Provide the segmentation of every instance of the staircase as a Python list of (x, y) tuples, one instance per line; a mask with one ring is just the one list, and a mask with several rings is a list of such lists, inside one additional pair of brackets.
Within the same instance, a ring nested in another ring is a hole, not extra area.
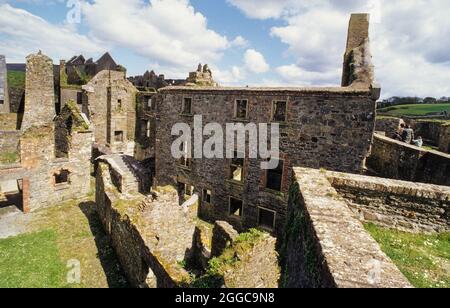
[(113, 169), (120, 174), (122, 178), (121, 187), (120, 189), (122, 193), (135, 193), (139, 192), (140, 185), (138, 176), (136, 175), (134, 171), (124, 160), (124, 156), (114, 154), (116, 155), (109, 155), (106, 159), (110, 164)]

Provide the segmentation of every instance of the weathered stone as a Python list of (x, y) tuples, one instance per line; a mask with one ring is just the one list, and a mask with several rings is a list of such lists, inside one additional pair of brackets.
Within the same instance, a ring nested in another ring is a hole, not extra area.
[(212, 248), (211, 253), (212, 257), (217, 257), (221, 255), (225, 249), (231, 246), (236, 238), (240, 235), (231, 225), (226, 222), (222, 221), (216, 221), (214, 227), (213, 231)]

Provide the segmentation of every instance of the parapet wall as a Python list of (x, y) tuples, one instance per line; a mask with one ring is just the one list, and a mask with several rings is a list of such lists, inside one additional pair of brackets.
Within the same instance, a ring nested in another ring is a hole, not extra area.
[(316, 169), (294, 168), (294, 181), (290, 189), (288, 212), (288, 222), (286, 226), (282, 252), (283, 266), (282, 286), (286, 287), (353, 288), (378, 287), (382, 288), (391, 287), (396, 288), (411, 287), (411, 285), (389, 258), (382, 252), (379, 245), (365, 230), (361, 222), (355, 218), (353, 213), (331, 185), (327, 178), (326, 173)]
[(430, 232), (445, 232), (450, 230), (450, 187), (422, 184), (371, 177), (338, 173), (332, 172), (328, 177), (331, 183), (341, 196), (345, 198), (349, 206), (358, 216), (361, 221), (367, 222), (371, 222), (383, 227), (394, 228), (402, 231), (427, 233)]
[(405, 123), (402, 119), (398, 118), (390, 117), (377, 117), (376, 120), (375, 132), (381, 132), (386, 134), (386, 136), (393, 136), (395, 132), (398, 132), (400, 128), (400, 125)]
[(430, 151), (401, 142), (376, 134), (375, 133), (371, 154), (367, 161), (368, 167), (381, 176), (393, 179), (397, 179), (409, 181), (427, 183), (450, 186), (450, 155), (434, 151)]

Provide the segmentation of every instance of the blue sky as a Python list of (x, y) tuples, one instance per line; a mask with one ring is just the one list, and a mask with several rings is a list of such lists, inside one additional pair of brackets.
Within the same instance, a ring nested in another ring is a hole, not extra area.
[(450, 96), (450, 22), (446, 13), (450, 10), (450, 2), (445, 0), (367, 0), (319, 0), (315, 1), (293, 0), (100, 0), (80, 1), (81, 23), (68, 23), (67, 15), (69, 11), (66, 0), (0, 0), (0, 54), (5, 54), (8, 62), (23, 62), (26, 55), (41, 49), (57, 62), (79, 53), (95, 58), (108, 50), (118, 62), (127, 67), (130, 75), (139, 74), (152, 69), (171, 78), (183, 78), (201, 62), (211, 65), (216, 80), (225, 85), (309, 86), (339, 85), (348, 20), (352, 12), (368, 12), (372, 15), (371, 40), (377, 79), (382, 85), (384, 97), (393, 95)]

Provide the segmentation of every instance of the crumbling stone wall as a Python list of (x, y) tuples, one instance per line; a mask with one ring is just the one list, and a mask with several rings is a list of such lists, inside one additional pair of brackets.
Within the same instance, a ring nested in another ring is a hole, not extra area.
[(390, 117), (377, 117), (376, 120), (376, 124), (375, 131), (378, 132), (385, 133), (386, 136), (391, 137), (395, 134), (394, 133), (399, 131), (400, 129), (400, 125), (405, 123), (402, 119), (398, 118)]
[(448, 153), (450, 154), (450, 124), (448, 123), (445, 125), (441, 126), (441, 129), (439, 139), (439, 150), (443, 152)]
[(147, 199), (142, 195), (132, 195), (126, 196), (120, 193), (112, 181), (108, 165), (100, 163), (97, 169), (96, 188), (96, 201), (97, 209), (106, 231), (110, 236), (120, 262), (131, 284), (136, 287), (151, 287), (168, 288), (184, 286), (190, 282), (190, 274), (181, 267), (180, 263), (189, 257), (189, 253), (192, 247), (194, 237), (195, 227), (192, 216), (184, 214), (182, 210), (178, 205), (178, 196), (176, 190), (166, 190), (164, 194), (159, 195), (158, 200)]
[(393, 228), (409, 232), (418, 232), (422, 233), (435, 232), (446, 232), (450, 230), (450, 187), (414, 183), (371, 177), (338, 173), (330, 173), (328, 177), (332, 185), (347, 202), (349, 206), (358, 216), (361, 221), (368, 222), (372, 222), (383, 227)]
[(226, 248), (230, 247), (239, 235), (239, 234), (231, 225), (226, 222), (222, 221), (217, 221), (214, 226), (213, 232), (212, 243), (212, 248), (211, 253), (212, 257), (218, 257), (223, 253)]
[[(0, 158), (4, 155), (12, 155), (14, 152), (17, 157), (17, 160), (20, 160), (20, 132), (18, 131), (0, 131)], [(1, 158), (0, 160), (0, 164), (2, 164)]]
[[(95, 139), (96, 143), (107, 145), (115, 152), (122, 152), (130, 155), (134, 155), (134, 143), (136, 119), (136, 97), (137, 91), (133, 85), (126, 79), (125, 72), (104, 70), (97, 74), (87, 85), (83, 86), (87, 99), (84, 107), (88, 111), (88, 115), (95, 128)], [(120, 137), (115, 135), (120, 133)]]
[(53, 60), (39, 52), (38, 54), (32, 54), (27, 57), (26, 87), (25, 90), (25, 111), (22, 126), (22, 130), (25, 131), (33, 126), (44, 126), (52, 122), (55, 115), (55, 96)]
[(331, 288), (364, 288), (368, 287), (393, 288), (411, 287), (411, 285), (389, 258), (382, 252), (377, 242), (365, 231), (363, 226), (355, 217), (344, 201), (340, 200), (337, 192), (331, 185), (326, 176), (326, 172), (302, 168), (294, 168), (294, 180), (290, 189), (288, 210), (289, 212), (283, 240), (282, 257), (283, 264), (282, 287)]
[(10, 109), (8, 95), (7, 73), (6, 61), (5, 56), (1, 55), (0, 56), (0, 114), (5, 113), (9, 113)]
[(426, 183), (430, 183), (440, 185), (450, 185), (450, 155), (434, 151), (427, 150), (410, 145), (382, 136), (375, 134), (371, 154), (367, 161), (368, 167), (379, 175), (387, 178)]
[(144, 92), (140, 91), (137, 95), (137, 106), (136, 113), (137, 111), (135, 135), (136, 144), (134, 156), (138, 160), (142, 161), (155, 158), (156, 129), (156, 119), (158, 111), (157, 101), (155, 92)]
[[(284, 223), (289, 182), (292, 176), (290, 167), (296, 165), (351, 172), (360, 172), (368, 154), (374, 129), (375, 102), (371, 97), (371, 91), (343, 88), (279, 89), (171, 87), (162, 89), (158, 98), (158, 114), (156, 128), (156, 186), (175, 185), (179, 182), (192, 185), (201, 195), (204, 188), (212, 192), (211, 206), (203, 202), (200, 208), (201, 217), (207, 220), (225, 220), (230, 223), (239, 231), (252, 227), (258, 226), (258, 206), (276, 211), (275, 233), (280, 234)], [(182, 115), (183, 99), (192, 97), (192, 114), (203, 115), (203, 127), (209, 123), (219, 123), (225, 132), (226, 123), (241, 122), (235, 119), (234, 113), (236, 99), (248, 99), (248, 118), (242, 123), (271, 123), (273, 101), (287, 101), (287, 120), (280, 128), (280, 144), (281, 158), (285, 161), (282, 189), (279, 193), (265, 189), (266, 179), (266, 172), (261, 171), (261, 159), (245, 159), (244, 183), (230, 182), (230, 159), (193, 159), (190, 168), (181, 167), (179, 161), (172, 157), (171, 146), (176, 137), (170, 135), (171, 128), (177, 123), (187, 123), (193, 129), (193, 115)], [(237, 218), (229, 215), (229, 196), (243, 200), (243, 218)]]
[(17, 130), (17, 126), (18, 116), (16, 113), (5, 113), (1, 114), (0, 112), (0, 131), (15, 131)]

